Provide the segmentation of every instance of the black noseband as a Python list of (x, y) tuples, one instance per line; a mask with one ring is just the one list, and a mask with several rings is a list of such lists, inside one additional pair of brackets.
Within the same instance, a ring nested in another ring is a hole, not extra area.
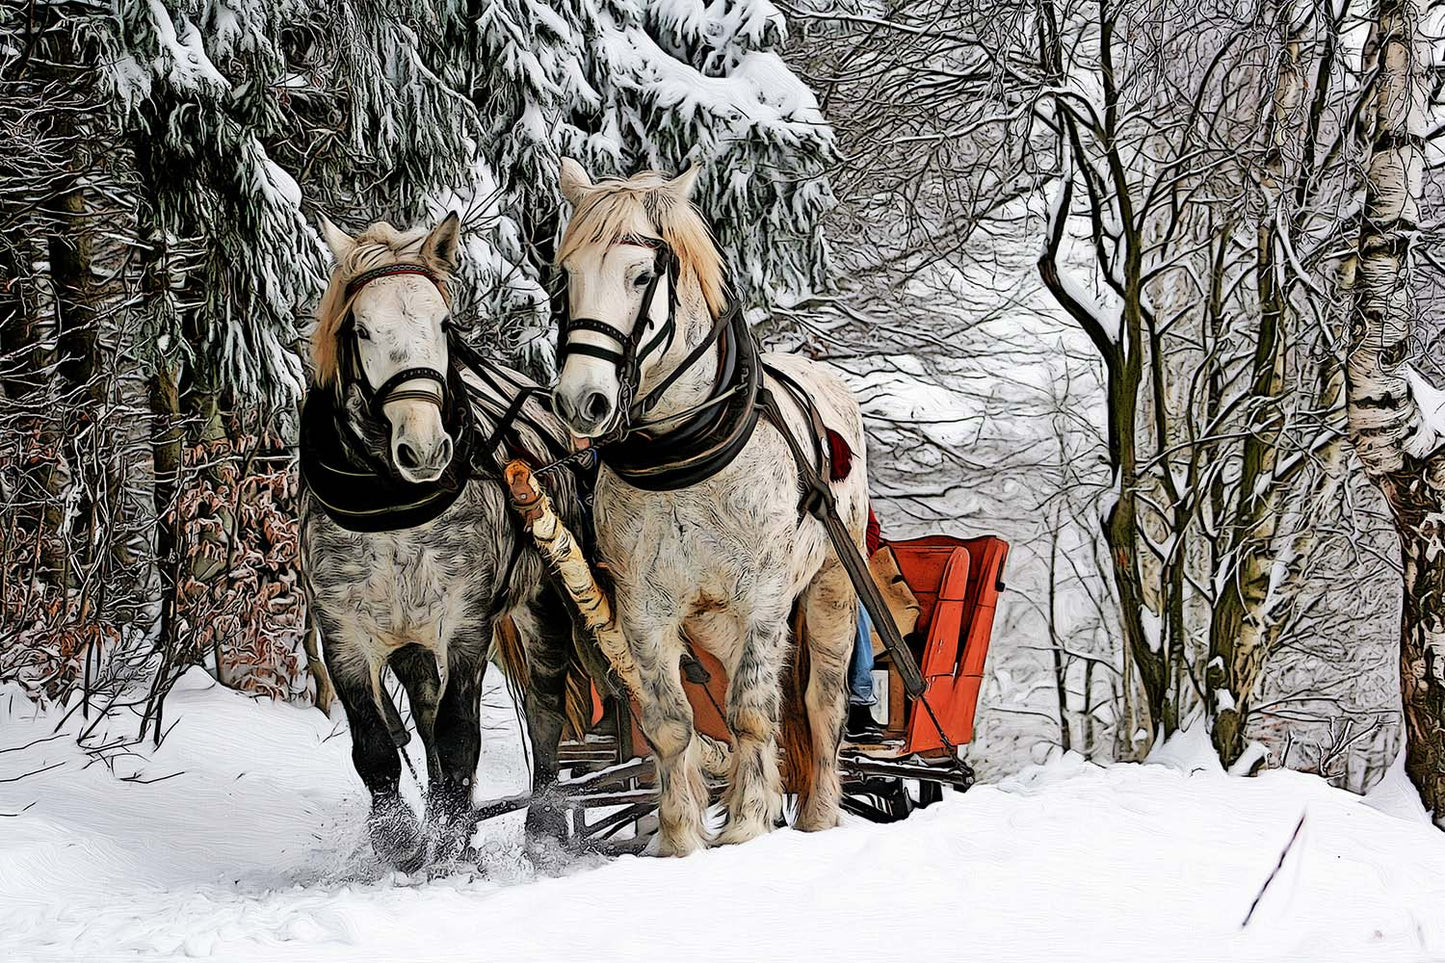
[[(369, 402), (373, 415), (379, 417), (385, 404), (392, 401), (409, 400), (420, 400), (432, 403), (440, 409), (444, 409), (447, 395), (447, 382), (445, 376), (435, 369), (424, 367), (413, 367), (401, 371), (391, 377), (379, 388), (372, 392)], [(433, 381), (440, 389), (436, 393), (418, 388), (398, 390), (399, 386), (405, 382), (422, 379)], [(360, 383), (366, 387), (365, 377), (361, 377)]]

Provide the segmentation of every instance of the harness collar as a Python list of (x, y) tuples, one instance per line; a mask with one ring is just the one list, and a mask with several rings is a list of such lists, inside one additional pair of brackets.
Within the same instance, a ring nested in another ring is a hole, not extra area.
[(668, 491), (688, 487), (709, 479), (729, 466), (750, 440), (760, 412), (755, 403), (761, 386), (762, 368), (757, 346), (737, 306), (717, 321), (712, 331), (666, 379), (630, 408), (633, 415), (650, 410), (682, 372), (694, 365), (714, 343), (718, 348), (717, 372), (711, 392), (704, 402), (678, 415), (650, 423), (630, 422), (622, 427), (616, 437), (601, 440), (597, 448), (600, 461), (629, 485), (651, 491)]
[(310, 391), (305, 399), (300, 426), (300, 468), (306, 486), (333, 522), (350, 531), (371, 532), (405, 529), (430, 522), (451, 507), (472, 477), (476, 434), (472, 411), (459, 373), (452, 367), (448, 372), (447, 397), (462, 402), (442, 405), (443, 426), (455, 443), (453, 457), (441, 476), (432, 482), (414, 483), (402, 478), (388, 459), (374, 455), (345, 407), (344, 401), (331, 391)]

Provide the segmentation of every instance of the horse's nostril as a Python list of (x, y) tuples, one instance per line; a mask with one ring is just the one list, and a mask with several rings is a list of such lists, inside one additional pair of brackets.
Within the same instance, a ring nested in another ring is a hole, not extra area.
[(409, 469), (415, 469), (419, 467), (421, 463), (416, 451), (408, 444), (403, 442), (398, 444), (396, 455), (399, 466)]
[(582, 410), (583, 415), (594, 422), (600, 422), (610, 413), (611, 403), (605, 394), (601, 392), (593, 392), (584, 399)]
[(451, 440), (446, 437), (438, 447), (436, 455), (434, 459), (434, 467), (439, 468), (444, 468), (450, 463), (453, 448)]

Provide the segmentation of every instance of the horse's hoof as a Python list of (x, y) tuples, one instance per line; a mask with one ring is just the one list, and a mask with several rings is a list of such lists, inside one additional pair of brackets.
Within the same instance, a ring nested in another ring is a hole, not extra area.
[(468, 789), (455, 784), (438, 786), (428, 794), (426, 819), (427, 833), (431, 840), (435, 859), (451, 861), (464, 859), (476, 827)]
[(717, 836), (713, 842), (713, 846), (725, 846), (742, 844), (753, 840), (771, 831), (773, 827), (766, 822), (756, 821), (730, 821)]
[(470, 848), (470, 843), (476, 827), (473, 821), (460, 814), (442, 811), (429, 813), (427, 825), (427, 835), (430, 839), (435, 859), (450, 861), (465, 859), (465, 855)]
[(447, 862), (466, 861), (468, 852), (472, 850), (470, 842), (474, 827), (469, 824), (450, 823), (443, 825), (432, 824), (428, 833), (431, 841), (434, 859)]
[(659, 833), (644, 851), (650, 855), (667, 858), (679, 858), (688, 856), (697, 851), (707, 848), (708, 842), (704, 835), (687, 833), (671, 835)]
[(528, 840), (564, 842), (570, 837), (569, 828), (565, 813), (555, 806), (544, 804), (535, 804), (528, 808), (524, 828)]
[(555, 874), (560, 872), (576, 858), (579, 852), (572, 841), (563, 836), (535, 834), (528, 831), (524, 837), (523, 850), (527, 859), (538, 872), (545, 874)]
[(413, 812), (398, 799), (374, 805), (367, 821), (369, 833), (375, 853), (381, 861), (406, 873), (417, 872), (427, 861), (427, 851), (426, 842)]
[(835, 828), (840, 825), (840, 817), (836, 811), (831, 814), (818, 814), (800, 815), (795, 822), (793, 828), (799, 831), (813, 833)]

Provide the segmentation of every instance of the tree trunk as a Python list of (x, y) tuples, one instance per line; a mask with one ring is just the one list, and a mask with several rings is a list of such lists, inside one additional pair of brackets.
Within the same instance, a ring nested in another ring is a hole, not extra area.
[(1364, 121), (1369, 142), (1364, 211), (1355, 268), (1351, 350), (1346, 369), (1349, 432), (1366, 473), (1380, 487), (1390, 507), (1401, 543), (1404, 576), (1400, 658), (1407, 772), (1439, 826), (1445, 823), (1445, 455), (1438, 450), (1441, 437), (1417, 404), (1407, 367), (1415, 308), (1412, 284), (1412, 241), (1418, 229), (1424, 162), (1422, 141), (1424, 81), (1417, 64), (1418, 10), (1413, 0), (1380, 0), (1377, 23), (1365, 56), (1376, 70), (1374, 99)]
[[(174, 374), (165, 368), (158, 368), (149, 382), (149, 395), (152, 420), (152, 455), (154, 470), (154, 503), (157, 519), (156, 542), (156, 556), (163, 574), (162, 591), (166, 597), (173, 596), (178, 561), (175, 557), (179, 533), (174, 509), (183, 450), (183, 434), (181, 426), (179, 395)], [(163, 606), (162, 635), (166, 635), (168, 606)]]
[[(1148, 714), (1147, 729), (1152, 738), (1162, 726), (1166, 735), (1172, 730), (1171, 717), (1166, 714), (1169, 684), (1168, 656), (1157, 631), (1152, 639), (1146, 629), (1143, 578), (1138, 559), (1137, 501), (1139, 477), (1137, 456), (1139, 389), (1142, 381), (1140, 264), (1132, 253), (1126, 266), (1129, 288), (1124, 297), (1123, 323), (1116, 337), (1073, 293), (1061, 276), (1058, 259), (1070, 215), (1074, 176), (1069, 164), (1061, 164), (1060, 192), (1046, 228), (1047, 241), (1036, 263), (1042, 282), (1064, 310), (1080, 324), (1104, 360), (1107, 403), (1108, 457), (1115, 481), (1114, 502), (1105, 510), (1102, 527), (1118, 598), (1125, 660), (1137, 668)], [(1060, 148), (1066, 160), (1078, 151), (1064, 138)], [(1128, 733), (1129, 745), (1135, 745), (1134, 732)]]
[(86, 216), (84, 192), (80, 185), (74, 185), (51, 204), (51, 213), (55, 220), (48, 242), (51, 276), (55, 287), (58, 327), (57, 334), (58, 370), (71, 389), (90, 389), (96, 372), (98, 336), (94, 286), (91, 274), (92, 242)]
[(1058, 630), (1058, 581), (1057, 577), (1058, 545), (1058, 522), (1051, 533), (1051, 549), (1049, 567), (1049, 588), (1048, 621), (1058, 702), (1060, 746), (1066, 753), (1072, 749), (1071, 727), (1069, 716), (1067, 678), (1068, 666), (1064, 659), (1063, 643)]
[(1212, 740), (1224, 766), (1231, 766), (1243, 755), (1249, 708), (1268, 653), (1268, 600), (1278, 519), (1277, 482), (1269, 477), (1276, 470), (1282, 414), (1280, 407), (1284, 386), (1284, 350), (1289, 312), (1288, 295), (1281, 285), (1280, 253), (1276, 224), (1290, 222), (1279, 209), (1289, 195), (1283, 190), (1285, 146), (1298, 136), (1296, 113), (1303, 100), (1305, 83), (1299, 35), (1287, 35), (1280, 51), (1269, 117), (1265, 126), (1266, 147), (1261, 184), (1267, 200), (1258, 231), (1255, 273), (1260, 312), (1260, 324), (1252, 366), (1251, 401), (1254, 423), (1244, 441), (1240, 478), (1228, 553), (1220, 562), (1227, 572), (1211, 621), (1207, 699), (1213, 719)]

